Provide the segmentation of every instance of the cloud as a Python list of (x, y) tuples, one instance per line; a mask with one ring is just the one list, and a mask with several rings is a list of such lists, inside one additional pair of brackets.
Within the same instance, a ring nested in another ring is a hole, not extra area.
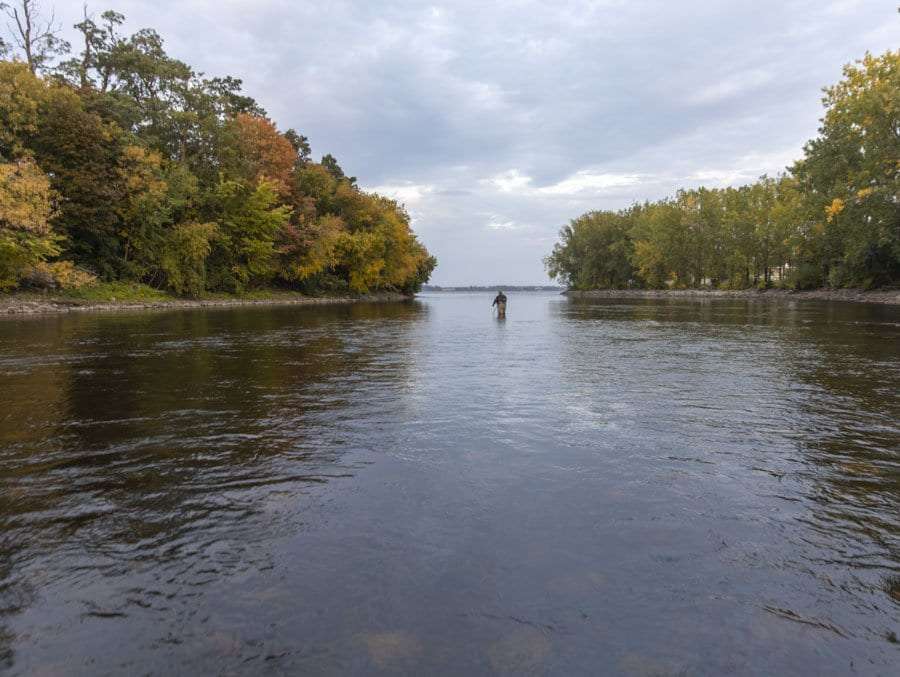
[(496, 216), (492, 216), (487, 223), (486, 227), (493, 230), (515, 230), (522, 227), (514, 221), (510, 220), (504, 220), (500, 217)]
[(497, 174), (481, 181), (482, 185), (492, 186), (501, 193), (515, 193), (519, 195), (544, 196), (569, 196), (591, 192), (595, 193), (611, 188), (632, 185), (638, 181), (639, 177), (632, 175), (605, 173), (600, 173), (590, 170), (581, 170), (566, 178), (552, 184), (541, 187), (534, 186), (532, 177), (524, 175), (519, 170), (511, 169)]
[(408, 206), (416, 206), (428, 194), (434, 192), (434, 186), (429, 184), (423, 184), (403, 183), (405, 184), (383, 185), (363, 187), (370, 192), (374, 192), (397, 201)]
[(582, 170), (557, 183), (540, 188), (536, 192), (540, 195), (569, 196), (590, 192), (599, 192), (607, 189), (633, 185), (639, 182), (639, 177), (635, 175), (604, 173), (596, 173), (590, 170)]
[(505, 193), (516, 192), (522, 192), (524, 189), (529, 188), (532, 181), (531, 177), (523, 175), (517, 169), (512, 169), (497, 174), (487, 179), (482, 180), (482, 183), (494, 186), (498, 190)]
[[(362, 184), (408, 205), (419, 236), (439, 260), (435, 283), (541, 282), (546, 278), (541, 264), (561, 226), (588, 209), (621, 208), (635, 201), (660, 198), (687, 184), (726, 185), (777, 172), (800, 155), (803, 143), (815, 135), (821, 111), (821, 87), (840, 79), (842, 65), (870, 51), (877, 53), (900, 44), (900, 28), (895, 5), (854, 0), (760, 0), (753, 2), (626, 0), (501, 0), (424, 4), (410, 0), (338, 0), (327, 5), (309, 0), (198, 0), (161, 6), (157, 0), (116, 0), (113, 6), (127, 16), (126, 31), (152, 26), (165, 38), (168, 52), (207, 74), (238, 76), (284, 130), (290, 126), (309, 136), (315, 156), (331, 152)], [(81, 3), (56, 1), (57, 17), (69, 27), (80, 20)]]

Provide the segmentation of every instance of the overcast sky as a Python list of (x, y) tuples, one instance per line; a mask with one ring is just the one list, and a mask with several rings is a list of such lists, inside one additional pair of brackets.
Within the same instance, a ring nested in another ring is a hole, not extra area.
[[(842, 63), (900, 46), (900, 21), (895, 0), (704, 0), (486, 1), (442, 3), (366, 0), (358, 2), (287, 0), (115, 0), (89, 5), (89, 11), (118, 10), (127, 16), (127, 31), (153, 26), (165, 39), (169, 53), (208, 74), (238, 76), (282, 130), (293, 127), (310, 137), (315, 157), (330, 152), (364, 186), (405, 202), (420, 238), (440, 261), (432, 280), (436, 284), (546, 283), (541, 258), (551, 250), (560, 226), (589, 209), (624, 207), (637, 200), (660, 198), (684, 186), (740, 184), (786, 167), (815, 132), (821, 115), (821, 87), (839, 80)], [(67, 26), (79, 19), (80, 2), (56, 2), (57, 15)]]

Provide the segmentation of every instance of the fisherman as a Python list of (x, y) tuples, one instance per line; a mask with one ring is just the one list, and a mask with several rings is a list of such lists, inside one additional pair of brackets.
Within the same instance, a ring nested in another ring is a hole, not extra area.
[(506, 314), (507, 298), (502, 291), (498, 291), (498, 293), (493, 302), (492, 307), (495, 306), (497, 307), (498, 318), (505, 318)]

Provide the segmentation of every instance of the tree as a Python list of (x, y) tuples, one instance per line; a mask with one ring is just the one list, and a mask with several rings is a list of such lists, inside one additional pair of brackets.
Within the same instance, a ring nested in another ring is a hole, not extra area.
[(0, 3), (0, 9), (4, 10), (11, 22), (9, 27), (14, 43), (24, 54), (25, 61), (32, 73), (48, 68), (49, 61), (56, 56), (67, 53), (70, 48), (70, 44), (58, 36), (62, 27), (55, 22), (55, 16), (52, 10), (49, 17), (43, 17), (38, 0), (18, 0), (12, 3)]
[(866, 285), (885, 284), (900, 277), (900, 166), (897, 160), (900, 156), (900, 52), (890, 51), (879, 57), (867, 54), (863, 59), (844, 68), (844, 79), (836, 85), (825, 89), (824, 103), (826, 110), (818, 136), (806, 145), (804, 158), (795, 165), (794, 172), (813, 209), (818, 213), (823, 236), (823, 267), (831, 284), (860, 283)]
[(607, 211), (595, 211), (586, 214), (574, 220), (560, 232), (564, 242), (557, 245), (546, 261), (550, 277), (576, 288), (583, 289), (599, 287), (618, 288), (627, 286), (633, 275), (631, 260), (633, 245), (628, 232), (628, 218), (624, 214)]
[(278, 132), (274, 124), (268, 118), (240, 113), (228, 125), (231, 136), (231, 143), (225, 147), (225, 158), (224, 163), (234, 178), (254, 183), (266, 178), (276, 187), (280, 195), (287, 195), (291, 188), (292, 176), (297, 160), (297, 153), (290, 141)]
[(89, 88), (97, 86), (97, 80), (93, 73), (100, 73), (103, 55), (110, 52), (116, 43), (115, 27), (121, 24), (124, 20), (123, 16), (113, 12), (105, 12), (102, 16), (104, 23), (98, 24), (88, 12), (86, 3), (83, 7), (83, 20), (73, 26), (81, 34), (83, 46), (80, 55), (59, 64), (56, 68), (56, 73), (86, 93)]
[[(27, 185), (39, 196), (43, 180), (47, 185), (49, 235), (25, 228), (11, 217), (5, 223), (6, 286), (32, 262), (61, 280), (90, 279), (92, 270), (108, 280), (128, 279), (195, 295), (207, 289), (239, 290), (276, 281), (309, 291), (324, 289), (413, 289), (428, 277), (436, 262), (416, 239), (405, 211), (395, 202), (360, 190), (330, 154), (319, 164), (311, 161), (309, 139), (292, 129), (282, 134), (253, 98), (243, 93), (241, 80), (229, 76), (206, 78), (166, 52), (160, 34), (145, 28), (128, 36), (122, 32), (125, 17), (113, 11), (91, 16), (86, 7), (77, 25), (79, 52), (51, 69), (51, 58), (65, 50), (52, 17), (43, 20), (36, 0), (17, 0), (14, 6), (1, 2), (26, 63), (0, 61), (0, 165), (19, 168), (6, 187), (8, 213), (14, 200), (24, 200)], [(42, 263), (60, 249), (64, 260)]]
[(347, 177), (338, 163), (335, 157), (330, 154), (327, 154), (322, 157), (321, 164), (336, 180), (346, 179), (351, 185), (356, 185), (356, 177)]
[(123, 249), (120, 234), (121, 226), (120, 211), (125, 193), (119, 164), (126, 144), (122, 129), (85, 110), (79, 97), (67, 87), (49, 88), (39, 107), (37, 130), (25, 140), (29, 150), (50, 177), (54, 191), (64, 197), (53, 221), (67, 237), (66, 254), (78, 264), (92, 268), (106, 279), (115, 279), (122, 271)]
[(417, 266), (414, 275), (407, 280), (401, 291), (408, 294), (415, 293), (421, 290), (421, 287), (429, 281), (431, 274), (437, 265), (437, 259), (433, 256), (429, 254), (425, 247), (418, 245)]
[(341, 218), (331, 213), (296, 224), (289, 223), (282, 230), (279, 236), (278, 250), (282, 263), (281, 275), (285, 280), (301, 283), (334, 270), (339, 262), (337, 248), (347, 228)]
[(302, 165), (310, 161), (311, 148), (309, 142), (306, 136), (300, 134), (293, 129), (289, 129), (284, 132), (284, 136), (291, 144), (295, 151), (297, 156), (297, 162)]
[(290, 206), (278, 205), (277, 188), (270, 180), (262, 179), (254, 187), (235, 181), (223, 181), (217, 191), (220, 207), (218, 222), (220, 233), (212, 253), (214, 270), (210, 271), (216, 286), (234, 291), (238, 291), (270, 282), (278, 271), (276, 240), (290, 219)]
[(114, 90), (114, 98), (125, 99), (131, 106), (131, 120), (127, 121), (125, 128), (138, 133), (152, 145), (172, 155), (177, 153), (180, 139), (176, 131), (177, 121), (184, 106), (184, 100), (194, 74), (188, 65), (165, 54), (162, 38), (153, 29), (142, 29), (128, 39), (115, 45), (110, 53), (105, 57), (113, 80), (108, 86)]
[(689, 228), (690, 214), (686, 214), (683, 194), (675, 198), (645, 205), (635, 216), (631, 233), (635, 243), (634, 263), (644, 280), (654, 287), (670, 284), (677, 287), (689, 286), (693, 283), (692, 264), (694, 260)]
[(43, 81), (31, 73), (27, 66), (21, 63), (0, 61), (0, 161), (4, 158), (8, 160), (18, 159), (27, 153), (26, 139), (37, 132), (39, 121), (39, 109), (46, 96), (47, 88)]
[(16, 162), (0, 164), (0, 290), (6, 290), (15, 285), (21, 275), (33, 266), (58, 253), (59, 237), (51, 230), (50, 219), (52, 214), (50, 182), (45, 174), (32, 162), (24, 160)]
[(213, 223), (191, 223), (177, 224), (167, 233), (161, 259), (161, 268), (166, 276), (166, 284), (174, 293), (200, 297), (206, 288), (207, 282), (207, 260), (212, 250), (212, 245), (219, 233), (217, 225)]
[(170, 233), (174, 225), (190, 219), (195, 215), (193, 204), (197, 196), (197, 181), (182, 165), (165, 160), (157, 151), (151, 151), (139, 145), (125, 145), (117, 164), (122, 194), (118, 205), (119, 229), (122, 253), (121, 274), (126, 277), (160, 285), (165, 274), (161, 262), (167, 246), (171, 243)]

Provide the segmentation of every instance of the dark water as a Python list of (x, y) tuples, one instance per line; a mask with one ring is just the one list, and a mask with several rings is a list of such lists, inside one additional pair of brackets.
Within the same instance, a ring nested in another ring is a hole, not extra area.
[(15, 674), (621, 674), (625, 675), (896, 674), (900, 671), (900, 380), (900, 309), (849, 304), (716, 302), (575, 302), (550, 294), (512, 295), (505, 324), (491, 317), (488, 295), (431, 294), (409, 304), (319, 308), (268, 308), (58, 317), (0, 321), (0, 670)]

